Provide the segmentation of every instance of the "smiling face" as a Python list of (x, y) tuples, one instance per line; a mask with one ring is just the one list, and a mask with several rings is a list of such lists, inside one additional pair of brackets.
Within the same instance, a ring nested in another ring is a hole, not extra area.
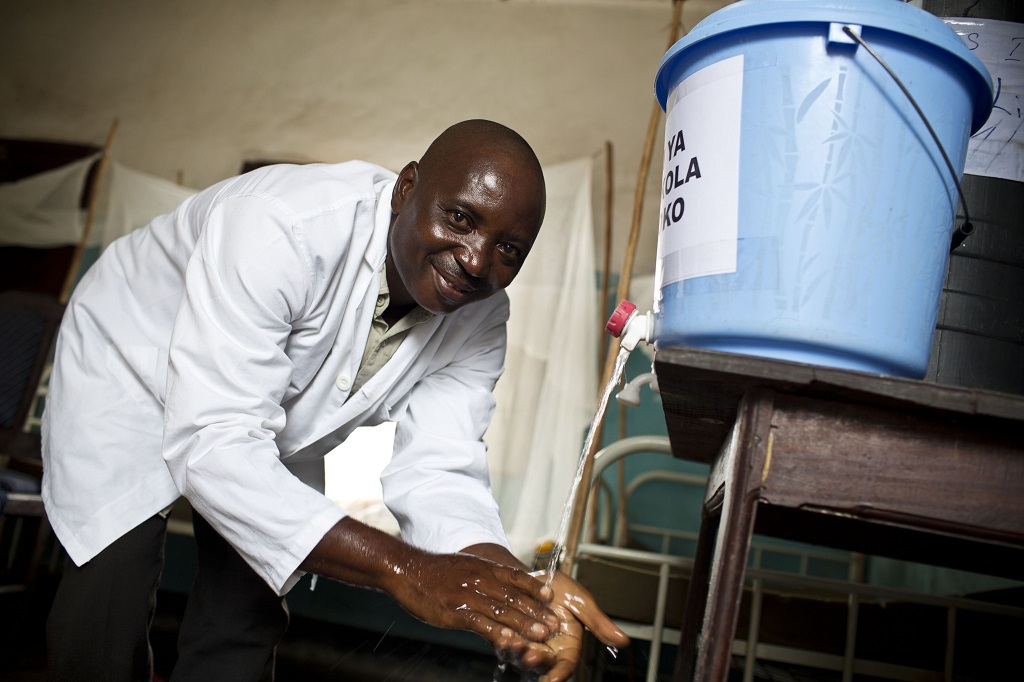
[(456, 125), (438, 139), (420, 162), (411, 162), (400, 172), (392, 197), (392, 221), (387, 259), (387, 274), (392, 303), (398, 307), (417, 303), (435, 314), (450, 313), (467, 304), (487, 298), (510, 284), (519, 271), (539, 231), (544, 211), (544, 186), (539, 164), (527, 146), (525, 150), (500, 138), (496, 141), (476, 126), (460, 131)]

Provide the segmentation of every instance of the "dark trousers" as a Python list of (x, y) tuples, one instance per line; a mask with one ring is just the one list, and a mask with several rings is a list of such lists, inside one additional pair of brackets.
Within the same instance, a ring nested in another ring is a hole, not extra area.
[[(52, 682), (77, 681), (152, 682), (153, 660), (148, 634), (156, 604), (156, 595), (163, 564), (167, 522), (162, 516), (155, 516), (129, 532), (81, 567), (70, 565), (62, 577), (47, 624), (48, 666)], [(198, 553), (198, 570), (185, 609), (178, 640), (178, 656), (171, 682), (272, 680), (276, 647), (288, 626), (287, 605), (208, 524), (198, 513), (192, 512)]]

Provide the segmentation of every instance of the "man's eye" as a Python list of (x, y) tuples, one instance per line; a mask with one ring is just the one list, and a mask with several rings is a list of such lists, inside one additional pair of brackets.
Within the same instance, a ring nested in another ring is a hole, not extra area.
[(501, 253), (507, 256), (514, 258), (518, 258), (520, 254), (520, 249), (516, 246), (509, 244), (503, 243), (498, 245), (498, 248)]
[(451, 220), (455, 223), (460, 225), (464, 225), (468, 223), (468, 216), (464, 213), (460, 211), (450, 211)]

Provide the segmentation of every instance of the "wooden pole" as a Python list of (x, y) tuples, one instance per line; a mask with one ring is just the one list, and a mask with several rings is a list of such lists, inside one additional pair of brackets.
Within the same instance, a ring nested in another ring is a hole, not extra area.
[[(656, 138), (660, 128), (661, 112), (660, 104), (655, 100), (652, 107), (638, 175), (630, 233), (625, 252), (623, 265), (618, 283), (616, 301), (627, 297), (640, 233), (645, 191)], [(586, 501), (592, 473), (594, 456), (601, 446), (603, 425), (598, 423), (591, 446), (585, 456), (582, 473), (573, 498), (574, 502), (560, 570), (570, 576), (575, 560), (576, 549), (587, 506)], [(603, 389), (611, 380), (620, 345), (618, 339), (613, 338), (608, 347), (599, 392), (603, 393)], [(673, 0), (672, 20), (667, 50), (677, 42), (682, 8), (684, 0)]]
[(95, 217), (97, 202), (100, 195), (100, 187), (109, 161), (110, 153), (119, 125), (118, 119), (114, 119), (98, 161), (87, 202), (87, 211), (82, 236), (73, 254), (59, 299), (61, 304), (66, 304), (74, 286), (81, 263), (91, 232)]
[[(605, 141), (605, 164), (606, 168), (605, 201), (604, 257), (602, 267), (602, 275), (600, 291), (599, 319), (603, 319), (609, 314), (606, 308), (610, 289), (610, 281), (611, 253), (613, 246), (613, 210), (614, 206), (613, 195), (614, 188), (613, 177), (613, 147), (611, 141)], [(591, 513), (586, 537), (593, 539), (597, 533), (596, 498), (590, 501)], [(599, 359), (605, 351), (607, 341), (605, 334), (598, 334), (598, 381), (600, 381), (603, 373), (603, 361)]]
[[(609, 314), (607, 309), (610, 284), (611, 253), (613, 246), (613, 210), (614, 206), (613, 195), (614, 190), (613, 165), (613, 147), (611, 141), (605, 141), (605, 214), (604, 253), (600, 294), (599, 319), (603, 319)], [(605, 352), (606, 340), (604, 333), (598, 336), (599, 342), (599, 349), (598, 356)], [(597, 369), (599, 378), (603, 370), (603, 363), (599, 360)]]

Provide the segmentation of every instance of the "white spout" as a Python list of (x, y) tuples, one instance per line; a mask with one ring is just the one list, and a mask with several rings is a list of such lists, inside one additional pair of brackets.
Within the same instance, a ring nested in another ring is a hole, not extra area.
[(640, 342), (649, 343), (652, 341), (653, 319), (652, 313), (648, 312), (643, 314), (635, 313), (626, 324), (626, 328), (620, 338), (620, 345), (631, 352)]
[(649, 384), (653, 392), (658, 393), (659, 389), (657, 378), (653, 372), (649, 372), (637, 376), (626, 384), (620, 392), (615, 395), (619, 403), (630, 406), (635, 407), (640, 405), (640, 389), (645, 384)]

